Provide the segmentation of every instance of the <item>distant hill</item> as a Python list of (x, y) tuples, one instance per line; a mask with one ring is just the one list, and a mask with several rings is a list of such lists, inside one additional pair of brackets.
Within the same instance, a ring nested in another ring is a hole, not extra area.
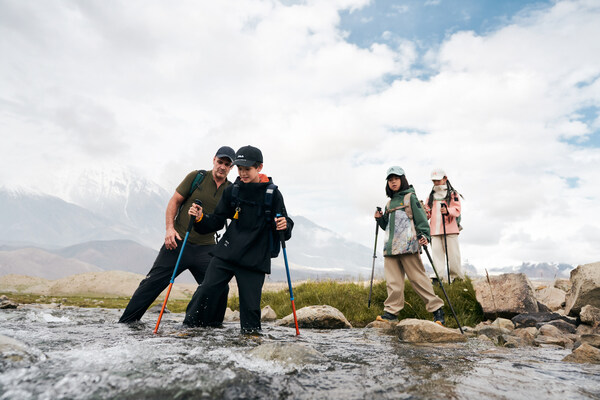
[(112, 240), (110, 241), (95, 241), (82, 243), (57, 250), (53, 252), (65, 258), (76, 259), (96, 266), (104, 270), (119, 270), (146, 275), (150, 269), (159, 251), (144, 246), (129, 240)]
[(33, 248), (24, 248), (19, 250), (0, 251), (0, 276), (12, 274), (20, 274), (49, 279), (57, 279), (76, 274), (102, 271), (102, 269), (89, 263), (74, 259), (68, 259), (41, 249)]

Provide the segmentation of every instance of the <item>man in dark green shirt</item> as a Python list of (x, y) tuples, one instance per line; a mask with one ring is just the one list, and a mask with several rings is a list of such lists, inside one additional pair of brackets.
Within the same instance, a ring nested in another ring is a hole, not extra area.
[[(169, 284), (176, 264), (189, 221), (190, 216), (187, 211), (197, 198), (201, 200), (204, 208), (213, 212), (227, 186), (232, 183), (226, 179), (232, 167), (236, 152), (230, 147), (224, 146), (218, 150), (213, 159), (213, 169), (208, 171), (201, 171), (203, 175), (200, 184), (190, 193), (195, 179), (200, 171), (193, 171), (188, 174), (176, 189), (167, 206), (166, 215), (166, 230), (165, 241), (148, 275), (140, 283), (119, 321), (123, 323), (135, 322), (140, 320), (148, 308)], [(177, 276), (188, 268), (198, 284), (202, 284), (207, 267), (211, 257), (209, 253), (215, 246), (215, 232), (200, 234), (192, 230), (189, 235), (177, 271)], [(227, 299), (227, 293), (225, 293), (220, 305), (224, 315)]]

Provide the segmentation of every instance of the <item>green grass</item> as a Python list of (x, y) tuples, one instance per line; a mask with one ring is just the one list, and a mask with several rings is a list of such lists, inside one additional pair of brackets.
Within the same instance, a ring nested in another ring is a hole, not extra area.
[[(368, 302), (369, 288), (353, 283), (327, 280), (303, 283), (293, 288), (295, 300), (296, 309), (312, 305), (329, 305), (341, 311), (354, 327), (363, 327), (383, 312), (383, 303), (387, 296), (385, 282), (380, 282), (373, 285), (371, 308), (367, 307)], [(483, 320), (483, 313), (480, 305), (476, 300), (474, 290), (470, 280), (455, 282), (451, 285), (444, 286), (462, 326), (474, 326)], [(22, 304), (59, 302), (66, 306), (117, 308), (124, 308), (130, 299), (126, 297), (115, 298), (97, 297), (73, 297), (59, 296), (55, 297), (13, 293), (0, 293), (6, 295), (9, 299)], [(432, 314), (425, 310), (425, 305), (407, 280), (405, 288), (405, 306), (399, 315), (399, 319), (414, 318), (432, 320)], [(285, 289), (277, 292), (262, 292), (261, 308), (269, 304), (280, 318), (292, 313), (289, 291)], [(446, 326), (453, 328), (458, 328), (447, 302), (439, 285), (434, 285), (435, 293), (445, 302)], [(169, 300), (168, 308), (172, 313), (184, 312), (190, 300)], [(239, 309), (239, 300), (237, 296), (229, 297), (228, 306), (234, 310)], [(162, 304), (162, 299), (153, 304)]]
[[(373, 289), (370, 309), (368, 304), (369, 287), (365, 287), (352, 283), (332, 281), (306, 282), (293, 288), (295, 301), (296, 309), (312, 305), (329, 305), (338, 309), (343, 313), (354, 327), (363, 327), (372, 321), (383, 312), (383, 303), (387, 297), (385, 281), (373, 285)], [(445, 285), (445, 289), (462, 326), (474, 326), (483, 320), (483, 312), (480, 305), (476, 300), (472, 282), (468, 279), (461, 282), (455, 282), (451, 285)], [(414, 318), (432, 320), (432, 314), (426, 311), (424, 303), (407, 280), (405, 288), (405, 307), (399, 314), (399, 319)], [(292, 311), (288, 289), (277, 292), (264, 292), (262, 296), (261, 307), (269, 305), (273, 308), (279, 318), (289, 315)], [(444, 310), (446, 317), (446, 326), (453, 328), (458, 328), (441, 288), (437, 285), (433, 287), (436, 293), (445, 303)], [(231, 297), (228, 304), (231, 309), (239, 309), (239, 301), (237, 297)]]

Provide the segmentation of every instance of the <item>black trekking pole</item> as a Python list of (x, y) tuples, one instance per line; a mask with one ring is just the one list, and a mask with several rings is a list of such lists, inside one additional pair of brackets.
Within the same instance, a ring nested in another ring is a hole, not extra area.
[[(368, 301), (368, 308), (370, 308), (371, 301), (372, 295), (372, 291), (374, 275), (375, 260), (377, 256), (376, 257), (376, 253), (378, 234), (378, 222), (376, 219), (375, 228), (375, 240), (373, 256), (372, 270), (370, 282), (370, 287)], [(377, 211), (381, 212), (381, 207), (376, 207)]]
[[(441, 279), (440, 279), (435, 266), (433, 262), (432, 258), (428, 250), (427, 246), (423, 246), (424, 249), (429, 260), (431, 264), (435, 274), (438, 280), (438, 282), (442, 290), (451, 310), (455, 320), (458, 326), (461, 333), (462, 334), (464, 334), (464, 332), (459, 321), (452, 305), (443, 285)], [(419, 237), (424, 237), (421, 235), (419, 235)]]
[[(159, 326), (170, 294), (182, 255), (190, 232), (196, 219), (196, 218), (190, 215), (190, 220), (187, 229), (176, 263), (170, 282), (168, 288), (157, 322), (156, 326), (153, 332), (155, 334), (158, 332)], [(197, 199), (193, 202), (202, 207), (202, 200)]]
[[(445, 214), (442, 213), (442, 219), (443, 225), (442, 223), (443, 228), (444, 242), (444, 251), (446, 260), (448, 279), (448, 283), (451, 284), (450, 275), (449, 263), (448, 250), (447, 244), (446, 225), (445, 227), (446, 222), (445, 218)], [(446, 208), (447, 211), (447, 206), (443, 203), (442, 202), (442, 207)]]

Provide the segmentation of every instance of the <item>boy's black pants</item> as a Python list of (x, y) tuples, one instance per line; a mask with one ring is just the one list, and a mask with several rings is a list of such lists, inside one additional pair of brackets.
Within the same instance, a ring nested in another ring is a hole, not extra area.
[(262, 288), (265, 277), (265, 273), (234, 266), (214, 256), (209, 265), (203, 284), (198, 288), (187, 307), (186, 314), (183, 324), (190, 327), (207, 326), (220, 326), (223, 320), (221, 313), (221, 300), (223, 293), (227, 293), (229, 281), (235, 276), (238, 288), (240, 307), (240, 319), (242, 332), (249, 332), (261, 329), (261, 311), (260, 307)]
[[(163, 244), (153, 265), (146, 278), (142, 280), (130, 300), (119, 321), (121, 323), (126, 323), (139, 321), (150, 306), (165, 288), (169, 285), (182, 245), (182, 241), (177, 240), (177, 249), (169, 250)], [(214, 248), (214, 245), (195, 245), (187, 242), (176, 274), (178, 276), (188, 268), (191, 272), (198, 284), (202, 284), (211, 257), (208, 253)], [(227, 291), (221, 299), (219, 305), (224, 315), (227, 304)]]

